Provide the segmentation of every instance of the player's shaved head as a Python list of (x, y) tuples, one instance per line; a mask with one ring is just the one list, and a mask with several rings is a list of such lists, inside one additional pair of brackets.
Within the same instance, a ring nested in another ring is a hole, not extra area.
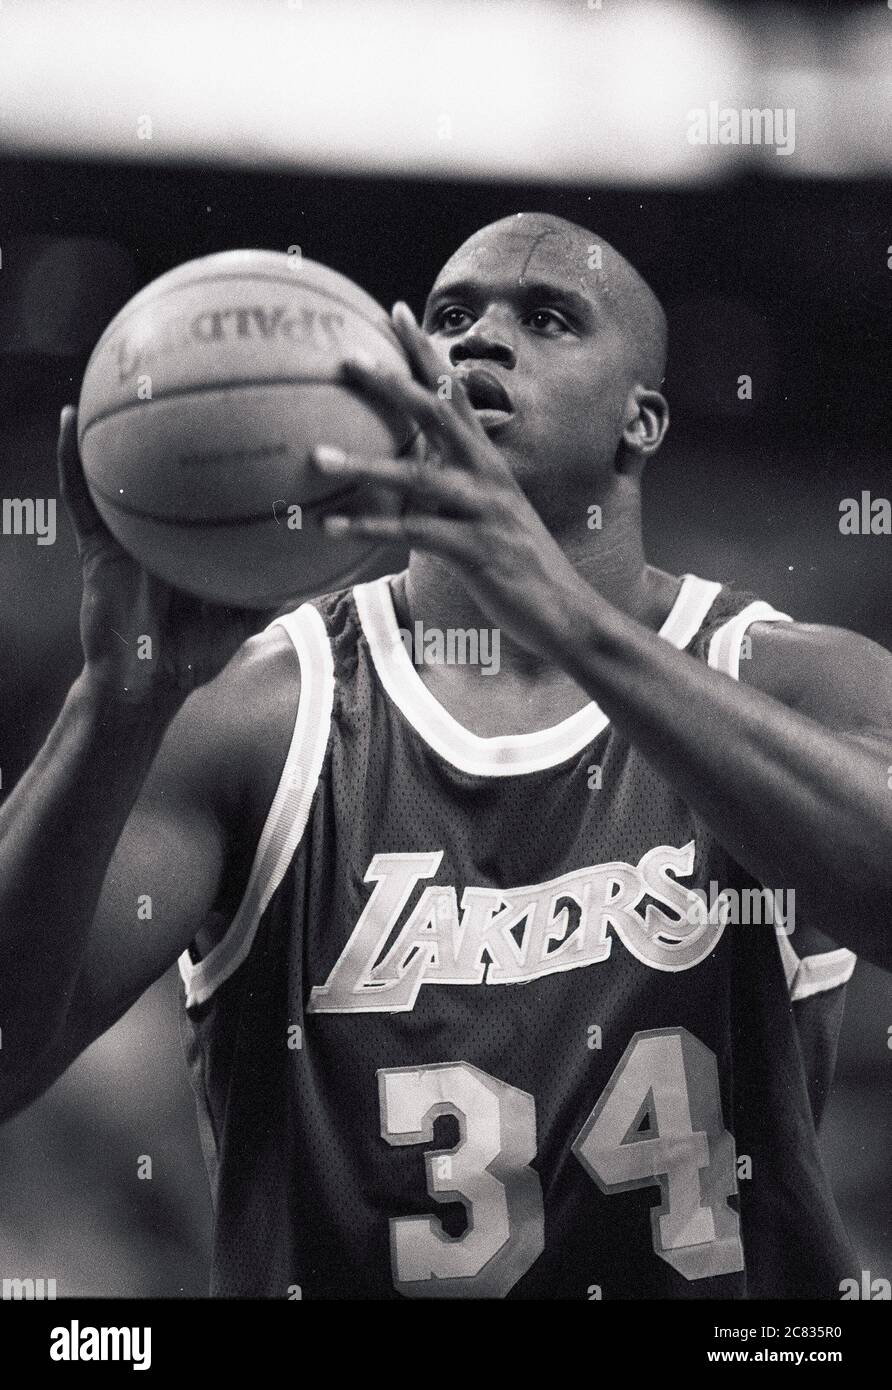
[(633, 341), (640, 360), (641, 384), (658, 389), (664, 380), (667, 342), (666, 314), (650, 286), (621, 253), (590, 230), (558, 216), (537, 212), (521, 212), (484, 226), (460, 246), (437, 277), (437, 283), (474, 271), (515, 268), (519, 282), (557, 279), (564, 287), (575, 289), (613, 317)]

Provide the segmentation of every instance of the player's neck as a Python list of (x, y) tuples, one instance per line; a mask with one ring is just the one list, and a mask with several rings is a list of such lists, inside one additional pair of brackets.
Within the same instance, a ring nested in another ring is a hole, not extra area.
[[(555, 537), (579, 573), (609, 603), (656, 631), (668, 615), (677, 590), (677, 579), (647, 564), (644, 554), (639, 520), (636, 516), (616, 517), (599, 531)], [(467, 590), (453, 562), (413, 550), (403, 586), (398, 584), (394, 597), (400, 621), (411, 625), (420, 621), (426, 629), (484, 629), (490, 623)], [(500, 644), (501, 670), (531, 681), (566, 680), (565, 674), (513, 642), (503, 632)]]

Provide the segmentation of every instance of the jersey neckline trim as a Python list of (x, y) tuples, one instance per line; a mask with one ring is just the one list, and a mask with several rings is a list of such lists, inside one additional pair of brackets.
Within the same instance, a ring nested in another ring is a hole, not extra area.
[[(463, 772), (485, 776), (506, 776), (534, 772), (560, 765), (578, 754), (608, 726), (609, 718), (594, 701), (554, 726), (528, 734), (482, 737), (471, 732), (449, 713), (423, 683), (411, 660), (400, 635), (390, 584), (393, 574), (354, 586), (353, 593), (361, 624), (367, 640), (373, 664), (384, 690), (418, 734), (440, 757)], [(685, 573), (671, 609), (658, 634), (680, 649), (685, 648), (700, 628), (721, 588), (720, 584)]]

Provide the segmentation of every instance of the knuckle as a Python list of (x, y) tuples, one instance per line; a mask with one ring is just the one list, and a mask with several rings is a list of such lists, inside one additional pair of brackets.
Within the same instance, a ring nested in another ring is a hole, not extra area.
[(420, 487), (424, 477), (425, 470), (421, 462), (417, 458), (408, 460), (407, 479), (411, 491)]

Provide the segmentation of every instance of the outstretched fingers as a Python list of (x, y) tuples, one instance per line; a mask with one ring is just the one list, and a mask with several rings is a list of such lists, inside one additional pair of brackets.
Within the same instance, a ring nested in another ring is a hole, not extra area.
[(393, 306), (392, 319), (394, 328), (417, 380), (432, 390), (442, 390), (445, 378), (449, 385), (452, 403), (457, 413), (469, 424), (477, 427), (478, 423), (463, 383), (445, 368), (429, 340), (419, 326), (409, 306), (403, 301), (399, 301)]
[(417, 458), (365, 458), (328, 446), (318, 446), (312, 456), (314, 464), (319, 471), (347, 482), (368, 482), (395, 488), (416, 503), (438, 506), (463, 515), (475, 515), (480, 512), (480, 488), (460, 469), (447, 465), (435, 468), (427, 461)]
[(452, 405), (461, 383), (453, 383), (453, 400), (443, 398), (415, 380), (381, 368), (360, 358), (352, 357), (345, 360), (342, 370), (346, 380), (391, 409), (415, 420), (431, 441), (442, 443), (455, 452), (470, 466), (474, 458), (474, 448), (480, 441), (476, 419), (472, 422), (465, 419)]
[(472, 523), (462, 520), (429, 516), (414, 511), (398, 517), (360, 516), (335, 515), (324, 518), (323, 528), (333, 539), (363, 537), (383, 542), (405, 543), (412, 547), (471, 564), (478, 558), (475, 543), (476, 532)]

